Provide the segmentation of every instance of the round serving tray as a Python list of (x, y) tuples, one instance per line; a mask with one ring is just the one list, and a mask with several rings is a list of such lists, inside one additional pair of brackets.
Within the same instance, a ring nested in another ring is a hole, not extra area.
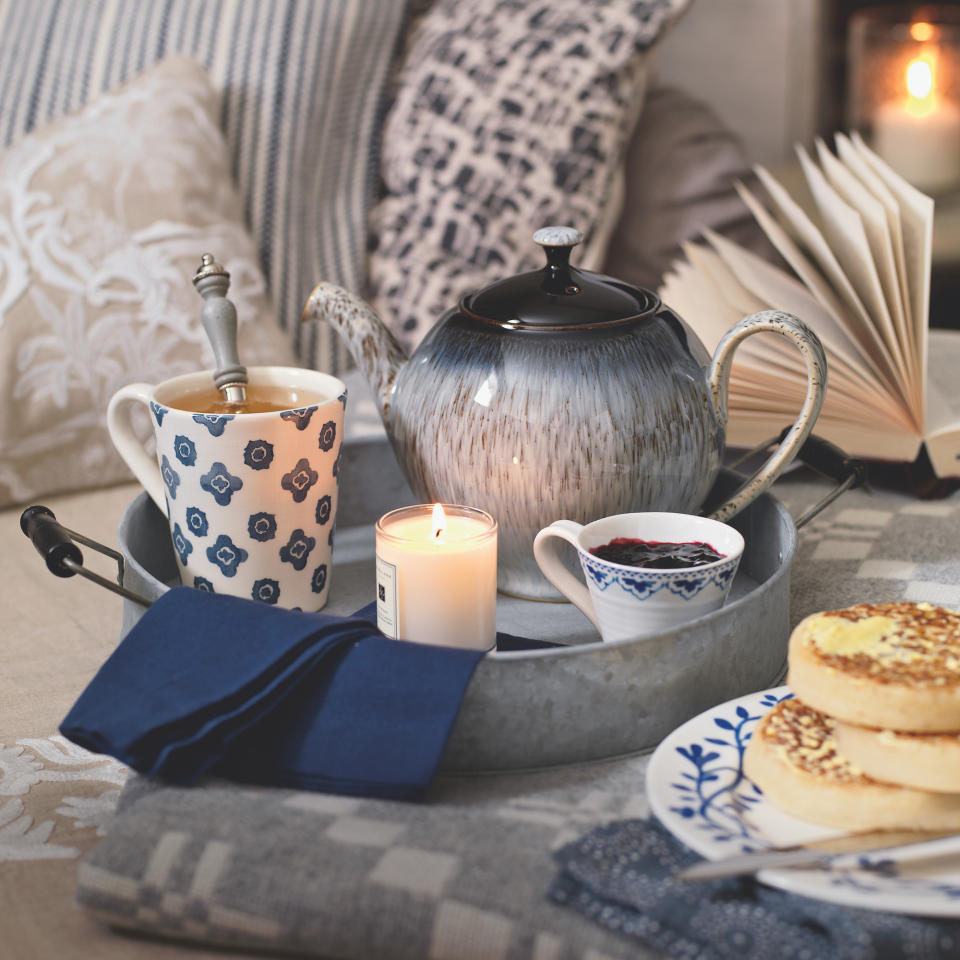
[[(590, 623), (570, 604), (543, 603), (502, 596), (498, 597), (497, 629), (516, 635), (564, 643), (556, 648), (490, 653), (477, 665), (440, 764), (447, 772), (483, 772), (545, 767), (608, 758), (651, 748), (678, 725), (717, 704), (775, 684), (783, 674), (789, 631), (789, 571), (797, 546), (795, 523), (783, 505), (770, 494), (763, 494), (732, 521), (747, 543), (729, 601), (722, 609), (664, 633), (638, 640), (602, 643)], [(165, 518), (144, 492), (131, 501), (120, 523), (119, 540), (125, 559), (124, 586), (151, 601), (180, 581)], [(371, 523), (343, 527), (349, 518), (339, 513), (329, 602), (324, 612), (347, 615), (374, 599), (374, 535)], [(122, 629), (124, 635), (146, 608), (125, 598)], [(722, 471), (712, 495), (725, 497), (743, 478)]]

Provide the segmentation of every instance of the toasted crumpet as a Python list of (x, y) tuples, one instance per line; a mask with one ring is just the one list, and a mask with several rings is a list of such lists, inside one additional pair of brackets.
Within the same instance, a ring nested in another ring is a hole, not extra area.
[(800, 819), (849, 831), (890, 830), (960, 830), (960, 794), (935, 793), (880, 783), (868, 777), (837, 752), (833, 720), (796, 699), (784, 700), (765, 715), (754, 729), (743, 758), (743, 768), (746, 775), (776, 808)]
[(923, 734), (874, 729), (835, 721), (835, 736), (839, 751), (853, 764), (870, 777), (881, 782), (906, 786), (924, 790), (949, 793), (960, 793), (960, 734), (933, 733)]
[(799, 699), (832, 717), (863, 726), (922, 733), (960, 731), (960, 613), (925, 603), (895, 602), (859, 605), (806, 617), (792, 632), (789, 645), (787, 683)]

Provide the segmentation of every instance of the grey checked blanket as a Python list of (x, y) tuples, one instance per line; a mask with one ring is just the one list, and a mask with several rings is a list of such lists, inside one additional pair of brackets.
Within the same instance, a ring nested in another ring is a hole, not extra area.
[[(620, 958), (660, 955), (547, 898), (558, 869), (555, 854), (602, 825), (648, 816), (644, 779), (648, 758), (639, 756), (541, 772), (443, 779), (436, 784), (423, 805), (211, 783), (194, 789), (169, 787), (135, 779), (127, 786), (108, 836), (79, 868), (79, 904), (112, 925), (174, 938), (343, 958), (432, 958), (436, 960), (550, 960)], [(792, 624), (815, 610), (884, 599), (926, 600), (960, 609), (960, 496), (928, 502), (897, 492), (857, 490), (846, 494), (800, 532), (800, 546), (792, 568)], [(829, 488), (799, 475), (779, 482), (776, 492), (796, 516)]]

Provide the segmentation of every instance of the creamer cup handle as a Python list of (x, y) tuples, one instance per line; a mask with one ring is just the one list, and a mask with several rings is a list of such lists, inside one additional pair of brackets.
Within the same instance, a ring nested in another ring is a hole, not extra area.
[(536, 561), (545, 577), (584, 614), (599, 632), (600, 628), (593, 604), (586, 586), (566, 568), (559, 557), (558, 546), (552, 538), (564, 539), (578, 549), (577, 538), (583, 528), (581, 524), (568, 520), (558, 520), (539, 531), (535, 538), (533, 548)]

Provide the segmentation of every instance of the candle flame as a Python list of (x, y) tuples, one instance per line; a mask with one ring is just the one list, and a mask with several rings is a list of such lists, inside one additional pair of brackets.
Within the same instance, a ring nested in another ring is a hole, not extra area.
[(912, 61), (909, 65), (906, 72), (906, 85), (910, 95), (920, 101), (927, 100), (931, 96), (933, 89), (933, 71), (931, 63), (927, 59), (919, 58)]
[(918, 21), (912, 23), (910, 27), (910, 35), (912, 39), (918, 42), (925, 42), (932, 39), (935, 31), (933, 25), (924, 21)]
[(433, 523), (433, 531), (434, 539), (438, 541), (446, 526), (446, 518), (445, 513), (440, 503), (436, 503), (433, 508), (433, 513), (432, 517)]

